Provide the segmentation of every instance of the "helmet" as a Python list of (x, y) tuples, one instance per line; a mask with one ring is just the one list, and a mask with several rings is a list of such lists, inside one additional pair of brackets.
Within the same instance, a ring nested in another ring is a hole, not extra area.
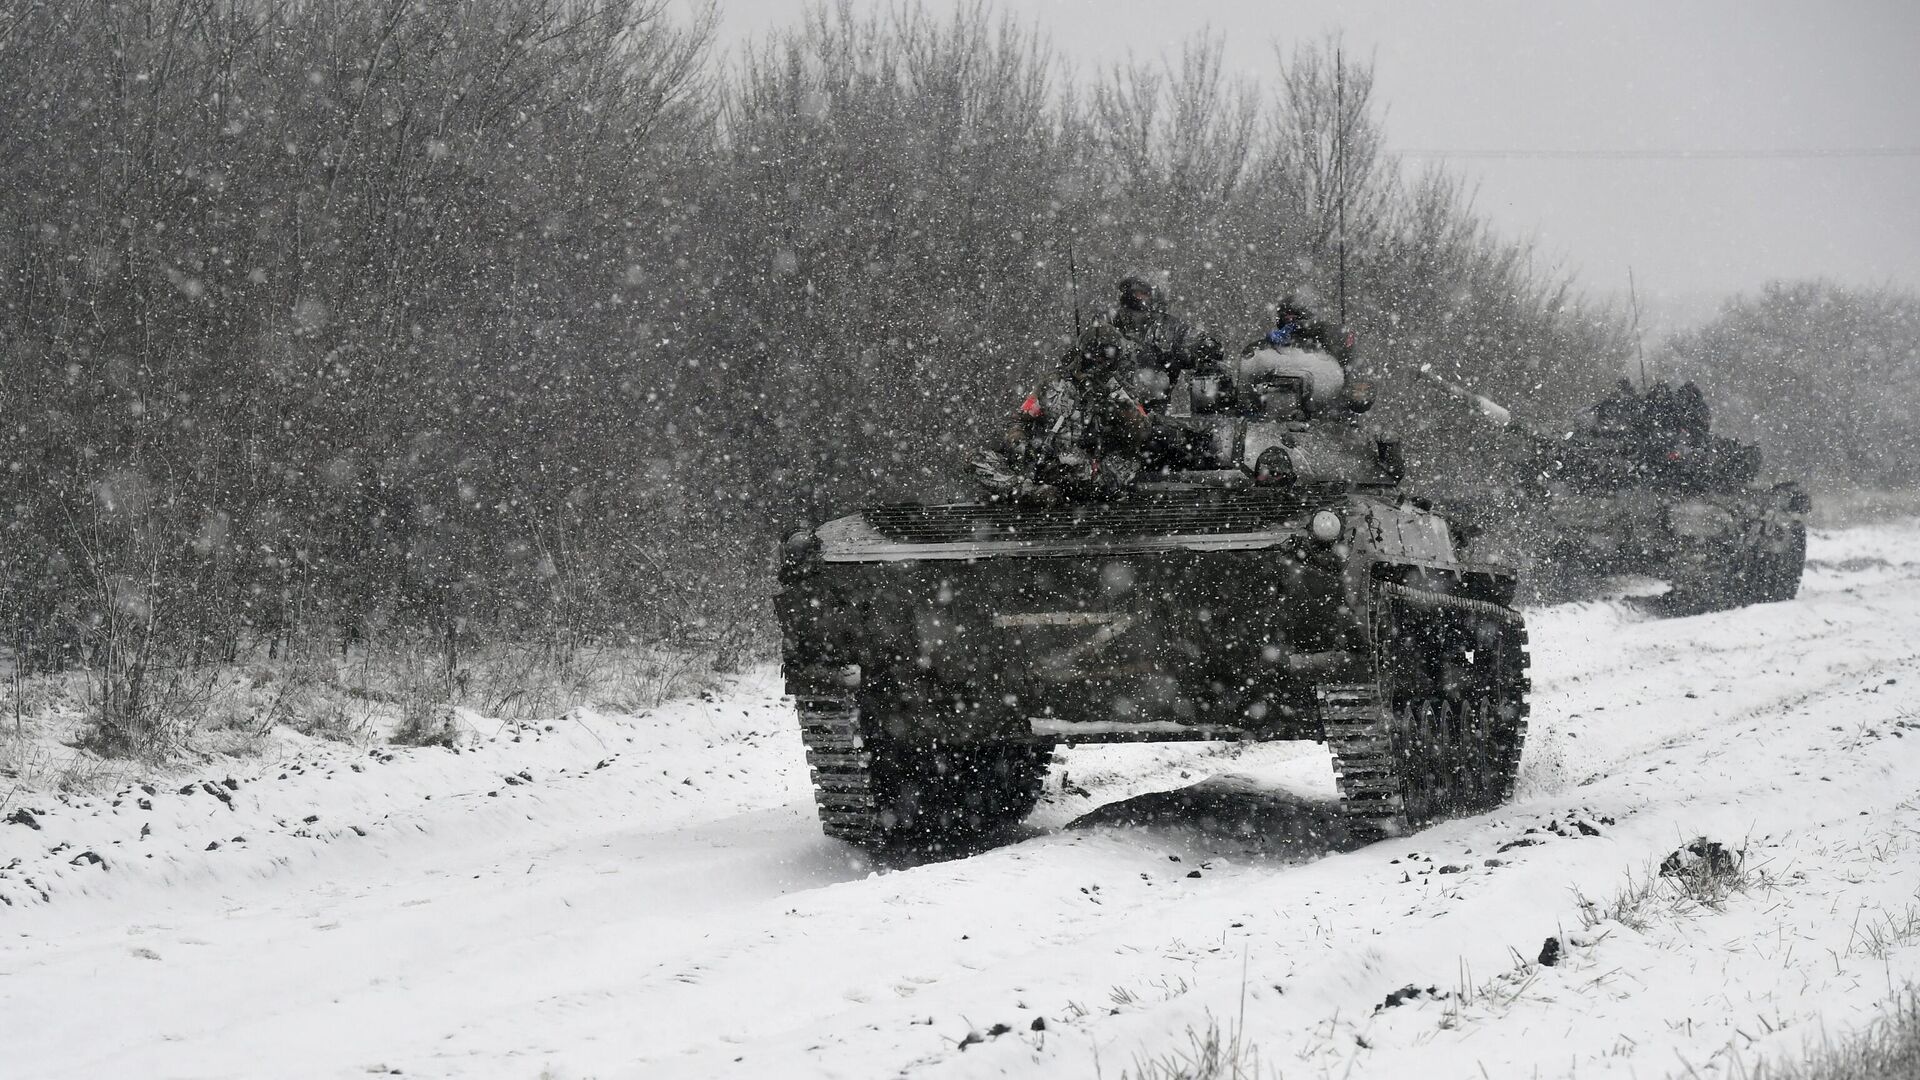
[(1124, 310), (1145, 311), (1158, 306), (1161, 299), (1160, 290), (1151, 282), (1139, 275), (1130, 275), (1118, 281), (1119, 305)]
[(1310, 313), (1303, 304), (1299, 302), (1293, 294), (1288, 294), (1279, 301), (1275, 308), (1276, 327), (1284, 326), (1289, 323), (1304, 321), (1310, 317)]

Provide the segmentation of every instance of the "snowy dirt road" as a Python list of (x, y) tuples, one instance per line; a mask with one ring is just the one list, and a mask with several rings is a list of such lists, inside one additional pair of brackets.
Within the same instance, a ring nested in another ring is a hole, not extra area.
[[(1317, 745), (1110, 747), (1061, 754), (1040, 812), (1006, 845), (958, 857), (881, 863), (817, 834), (794, 722), (770, 670), (741, 679), (725, 693), (631, 718), (580, 712), (546, 726), (495, 729), (461, 753), (294, 743), (272, 760), (96, 798), (16, 794), (0, 827), (0, 1076), (856, 1077), (1119, 1076), (1192, 1047), (1191, 1032), (1240, 1030), (1265, 1075), (1300, 1077), (1722, 1076), (1862, 1024), (1920, 962), (1920, 529), (1911, 523), (1816, 534), (1799, 601), (1666, 621), (1613, 601), (1531, 611), (1536, 692), (1520, 791), (1500, 812), (1357, 848), (1333, 827), (1329, 759)], [(1709, 907), (1661, 891), (1616, 907), (1671, 852), (1699, 834), (1746, 851), (1748, 886)], [(1546, 938), (1560, 939), (1558, 964), (1537, 964)]]

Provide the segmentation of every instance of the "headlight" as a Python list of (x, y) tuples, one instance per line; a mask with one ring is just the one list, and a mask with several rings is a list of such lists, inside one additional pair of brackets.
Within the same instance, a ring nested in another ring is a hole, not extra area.
[(1314, 514), (1310, 524), (1310, 530), (1313, 537), (1323, 543), (1331, 543), (1337, 540), (1342, 532), (1343, 524), (1339, 514), (1329, 510), (1323, 510)]
[(821, 543), (817, 534), (809, 529), (791, 533), (780, 545), (780, 556), (785, 573), (809, 573), (818, 567)]

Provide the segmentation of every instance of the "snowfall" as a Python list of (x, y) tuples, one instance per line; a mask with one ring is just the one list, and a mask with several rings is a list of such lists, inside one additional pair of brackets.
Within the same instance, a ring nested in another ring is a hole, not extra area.
[[(1731, 1077), (1859, 1030), (1920, 972), (1920, 523), (1816, 531), (1800, 599), (1712, 615), (1663, 619), (1624, 599), (1533, 608), (1532, 728), (1516, 797), (1499, 811), (1367, 845), (1338, 828), (1328, 754), (1317, 744), (1100, 746), (1059, 752), (1040, 808), (1021, 830), (982, 850), (876, 858), (818, 833), (793, 712), (771, 667), (751, 671), (711, 693), (635, 716), (580, 709), (547, 723), (516, 727), (469, 715), (470, 738), (457, 749), (356, 746), (281, 735), (266, 756), (226, 759), (92, 795), (14, 791), (0, 826), (0, 1075), (10, 1077), (1123, 1077), (1187, 1058), (1214, 1033), (1255, 1075), (1295, 1077)], [(1699, 837), (1721, 844), (1739, 861), (1737, 888), (1701, 897), (1659, 867)]]

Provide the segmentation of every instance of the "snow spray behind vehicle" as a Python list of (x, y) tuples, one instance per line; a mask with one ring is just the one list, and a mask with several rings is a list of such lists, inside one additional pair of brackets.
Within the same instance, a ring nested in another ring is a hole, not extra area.
[(1053, 746), (1117, 741), (1317, 740), (1331, 748), (1343, 813), (1364, 830), (1396, 835), (1451, 813), (1483, 811), (1509, 796), (1526, 728), (1526, 637), (1510, 569), (1475, 560), (1464, 537), (1427, 504), (1401, 493), (1399, 443), (1374, 437), (1363, 423), (1373, 392), (1325, 352), (1266, 347), (1191, 382), (1191, 415), (1159, 418), (1161, 454), (1128, 490), (1108, 499), (875, 506), (790, 535), (782, 545), (777, 606), (787, 687), (796, 704), (825, 833), (863, 845), (981, 833), (1018, 821), (1035, 806)]
[(1641, 392), (1629, 386), (1589, 408), (1576, 429), (1560, 438), (1515, 420), (1503, 406), (1424, 369), (1423, 379), (1469, 406), (1485, 421), (1526, 438), (1532, 455), (1522, 490), (1484, 499), (1473, 516), (1510, 523), (1511, 541), (1537, 576), (1564, 578), (1596, 574), (1641, 574), (1665, 580), (1671, 588), (1663, 601), (1675, 612), (1700, 612), (1791, 599), (1797, 594), (1804, 566), (1809, 498), (1797, 483), (1760, 484), (1761, 455), (1758, 447), (1710, 434), (1708, 407), (1691, 382), (1677, 389), (1658, 383)]

